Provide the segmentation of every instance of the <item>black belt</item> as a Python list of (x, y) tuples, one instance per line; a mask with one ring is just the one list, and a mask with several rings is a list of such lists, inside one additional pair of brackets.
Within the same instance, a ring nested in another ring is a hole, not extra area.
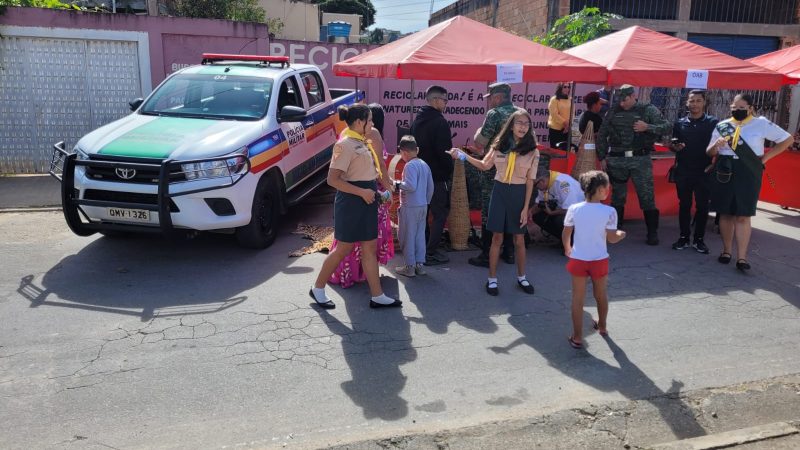
[(616, 157), (625, 157), (640, 156), (644, 156), (650, 154), (650, 149), (637, 149), (639, 150), (614, 151), (610, 151), (607, 156)]

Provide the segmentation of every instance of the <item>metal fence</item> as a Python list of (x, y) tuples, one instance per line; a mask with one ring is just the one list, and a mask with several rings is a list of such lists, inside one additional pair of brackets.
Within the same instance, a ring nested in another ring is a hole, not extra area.
[[(783, 128), (787, 130), (789, 119), (789, 90), (785, 88), (780, 91), (750, 91), (712, 90), (707, 92), (707, 112), (721, 119), (730, 117), (730, 106), (735, 96), (740, 93), (748, 93), (753, 96), (756, 113), (769, 119)], [(664, 117), (671, 123), (687, 114), (685, 103), (690, 89), (668, 88), (642, 88), (639, 95), (640, 101), (649, 102), (660, 109)]]
[(744, 23), (769, 24), (798, 24), (798, 9), (800, 1), (796, 0), (730, 0), (726, 1), (714, 0), (692, 0), (691, 5), (690, 20), (698, 21)]
[(570, 12), (573, 13), (580, 11), (585, 7), (598, 7), (602, 12), (616, 14), (631, 19), (677, 20), (678, 12), (679, 0), (571, 0), (570, 5)]

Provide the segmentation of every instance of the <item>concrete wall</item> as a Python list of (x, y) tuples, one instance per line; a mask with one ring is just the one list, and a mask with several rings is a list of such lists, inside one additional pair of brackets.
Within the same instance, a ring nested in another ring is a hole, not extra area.
[(266, 24), (249, 23), (219, 20), (144, 16), (125, 14), (105, 14), (32, 8), (9, 7), (2, 17), (2, 25), (71, 29), (130, 31), (146, 32), (148, 36), (151, 65), (151, 79), (154, 86), (164, 79), (168, 74), (187, 65), (199, 63), (203, 52), (251, 54), (268, 54), (269, 50), (268, 28)]
[(275, 37), (281, 39), (287, 39), (305, 41), (318, 41), (320, 28), (319, 7), (318, 5), (286, 0), (259, 0), (259, 4), (265, 9), (267, 17), (282, 19), (284, 26), (280, 33), (276, 33)]

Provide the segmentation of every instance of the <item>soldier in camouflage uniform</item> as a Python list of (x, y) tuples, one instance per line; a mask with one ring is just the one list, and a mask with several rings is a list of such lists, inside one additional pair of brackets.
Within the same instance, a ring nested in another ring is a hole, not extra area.
[(662, 135), (669, 132), (669, 124), (661, 115), (657, 108), (649, 104), (640, 104), (634, 86), (624, 85), (616, 91), (618, 103), (612, 106), (606, 114), (598, 134), (597, 153), (609, 176), (612, 186), (612, 197), (611, 204), (617, 211), (619, 223), (622, 223), (627, 194), (627, 180), (632, 179), (643, 212), (647, 228), (647, 245), (658, 245), (657, 232), (660, 213), (655, 204), (651, 154), (655, 142)]
[[(481, 128), (477, 131), (474, 138), (475, 148), (479, 153), (485, 153), (491, 145), (510, 116), (518, 109), (511, 103), (511, 86), (506, 83), (494, 83), (489, 86), (490, 90), (487, 96), (490, 109)], [(489, 250), (491, 245), (492, 233), (486, 231), (486, 222), (488, 214), (489, 202), (494, 184), (496, 169), (494, 168), (480, 173), (482, 208), (481, 212), (482, 232), (482, 250), (480, 254), (467, 260), (469, 264), (482, 267), (489, 267)], [(514, 264), (514, 246), (510, 235), (505, 234), (501, 258), (509, 264)]]

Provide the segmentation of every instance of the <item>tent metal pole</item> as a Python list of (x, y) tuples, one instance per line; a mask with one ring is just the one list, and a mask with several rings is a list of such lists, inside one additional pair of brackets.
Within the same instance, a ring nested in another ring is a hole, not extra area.
[(569, 157), (569, 153), (572, 147), (572, 133), (573, 117), (575, 109), (574, 105), (575, 101), (575, 89), (576, 83), (572, 80), (570, 83), (570, 95), (571, 97), (569, 119), (567, 135), (567, 157)]
[(358, 89), (358, 77), (355, 77), (355, 87), (356, 95), (357, 97)]

